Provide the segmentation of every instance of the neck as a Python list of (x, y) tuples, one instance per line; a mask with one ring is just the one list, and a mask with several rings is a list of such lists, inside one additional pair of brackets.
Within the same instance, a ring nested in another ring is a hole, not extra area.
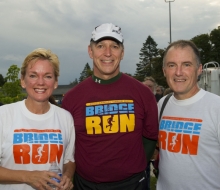
[(27, 98), (25, 101), (25, 104), (28, 110), (33, 113), (36, 114), (43, 114), (49, 111), (50, 107), (50, 105), (48, 101), (42, 102), (40, 102), (32, 101)]
[(122, 73), (120, 72), (119, 74), (114, 77), (110, 79), (106, 80), (99, 78), (94, 75), (92, 75), (92, 78), (94, 82), (101, 84), (110, 84), (116, 81), (121, 77)]

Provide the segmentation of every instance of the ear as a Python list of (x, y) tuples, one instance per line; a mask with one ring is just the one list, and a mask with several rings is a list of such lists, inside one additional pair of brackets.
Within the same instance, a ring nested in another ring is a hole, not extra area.
[(91, 59), (93, 59), (93, 54), (91, 45), (88, 45), (88, 53)]
[(56, 89), (58, 86), (58, 82), (57, 79), (54, 85), (54, 89)]
[(200, 64), (197, 72), (197, 76), (201, 75), (202, 71), (202, 64)]
[(26, 88), (25, 81), (24, 82), (24, 78), (25, 77), (21, 76), (20, 81), (21, 86), (24, 90)]
[(123, 60), (124, 54), (124, 50), (123, 48), (121, 56), (121, 60)]
[(164, 67), (162, 67), (163, 72), (164, 76), (165, 78), (166, 76), (166, 71)]

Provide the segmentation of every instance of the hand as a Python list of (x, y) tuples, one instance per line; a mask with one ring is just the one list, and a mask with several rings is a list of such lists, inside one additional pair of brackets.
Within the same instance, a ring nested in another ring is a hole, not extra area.
[(51, 183), (57, 186), (57, 188), (61, 188), (62, 185), (59, 183), (58, 183), (51, 179), (52, 177), (56, 178), (60, 180), (62, 180), (60, 176), (59, 176), (55, 173), (47, 171), (28, 171), (26, 177), (25, 175), (25, 180), (27, 184), (31, 186), (35, 189), (39, 190), (43, 190), (47, 189), (48, 190), (52, 190), (52, 188), (47, 184), (50, 183)]
[(60, 185), (63, 187), (59, 188), (57, 189), (59, 190), (69, 190), (73, 189), (74, 185), (73, 184), (72, 179), (71, 179), (64, 175), (62, 178), (61, 183), (60, 181)]

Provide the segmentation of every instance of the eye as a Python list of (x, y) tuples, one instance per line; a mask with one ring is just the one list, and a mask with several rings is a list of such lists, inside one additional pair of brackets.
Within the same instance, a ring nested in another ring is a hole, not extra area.
[(31, 78), (35, 78), (37, 76), (32, 74), (28, 76)]
[(114, 45), (113, 47), (114, 49), (118, 49), (120, 47), (118, 45)]
[(47, 79), (51, 79), (53, 77), (49, 75), (46, 76)]
[(104, 47), (103, 46), (102, 44), (98, 44), (97, 47), (98, 48), (100, 49)]
[(175, 64), (171, 63), (167, 65), (169, 66), (167, 67), (171, 68), (175, 66)]
[(190, 63), (185, 63), (184, 65), (187, 67), (191, 66), (190, 65)]

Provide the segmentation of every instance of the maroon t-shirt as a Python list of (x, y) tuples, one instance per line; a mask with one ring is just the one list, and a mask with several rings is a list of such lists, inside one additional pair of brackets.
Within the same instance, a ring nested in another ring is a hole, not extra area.
[(75, 155), (76, 167), (76, 171), (80, 176), (89, 181), (98, 183), (103, 182), (111, 182), (125, 179), (144, 170), (146, 166), (146, 159), (142, 140), (142, 136), (151, 139), (157, 140), (158, 134), (158, 117), (157, 106), (154, 95), (146, 86), (129, 76), (123, 74), (117, 81), (110, 84), (101, 84), (94, 82), (91, 77), (77, 85), (66, 94), (62, 103), (62, 107), (70, 112), (73, 116), (76, 133)]

